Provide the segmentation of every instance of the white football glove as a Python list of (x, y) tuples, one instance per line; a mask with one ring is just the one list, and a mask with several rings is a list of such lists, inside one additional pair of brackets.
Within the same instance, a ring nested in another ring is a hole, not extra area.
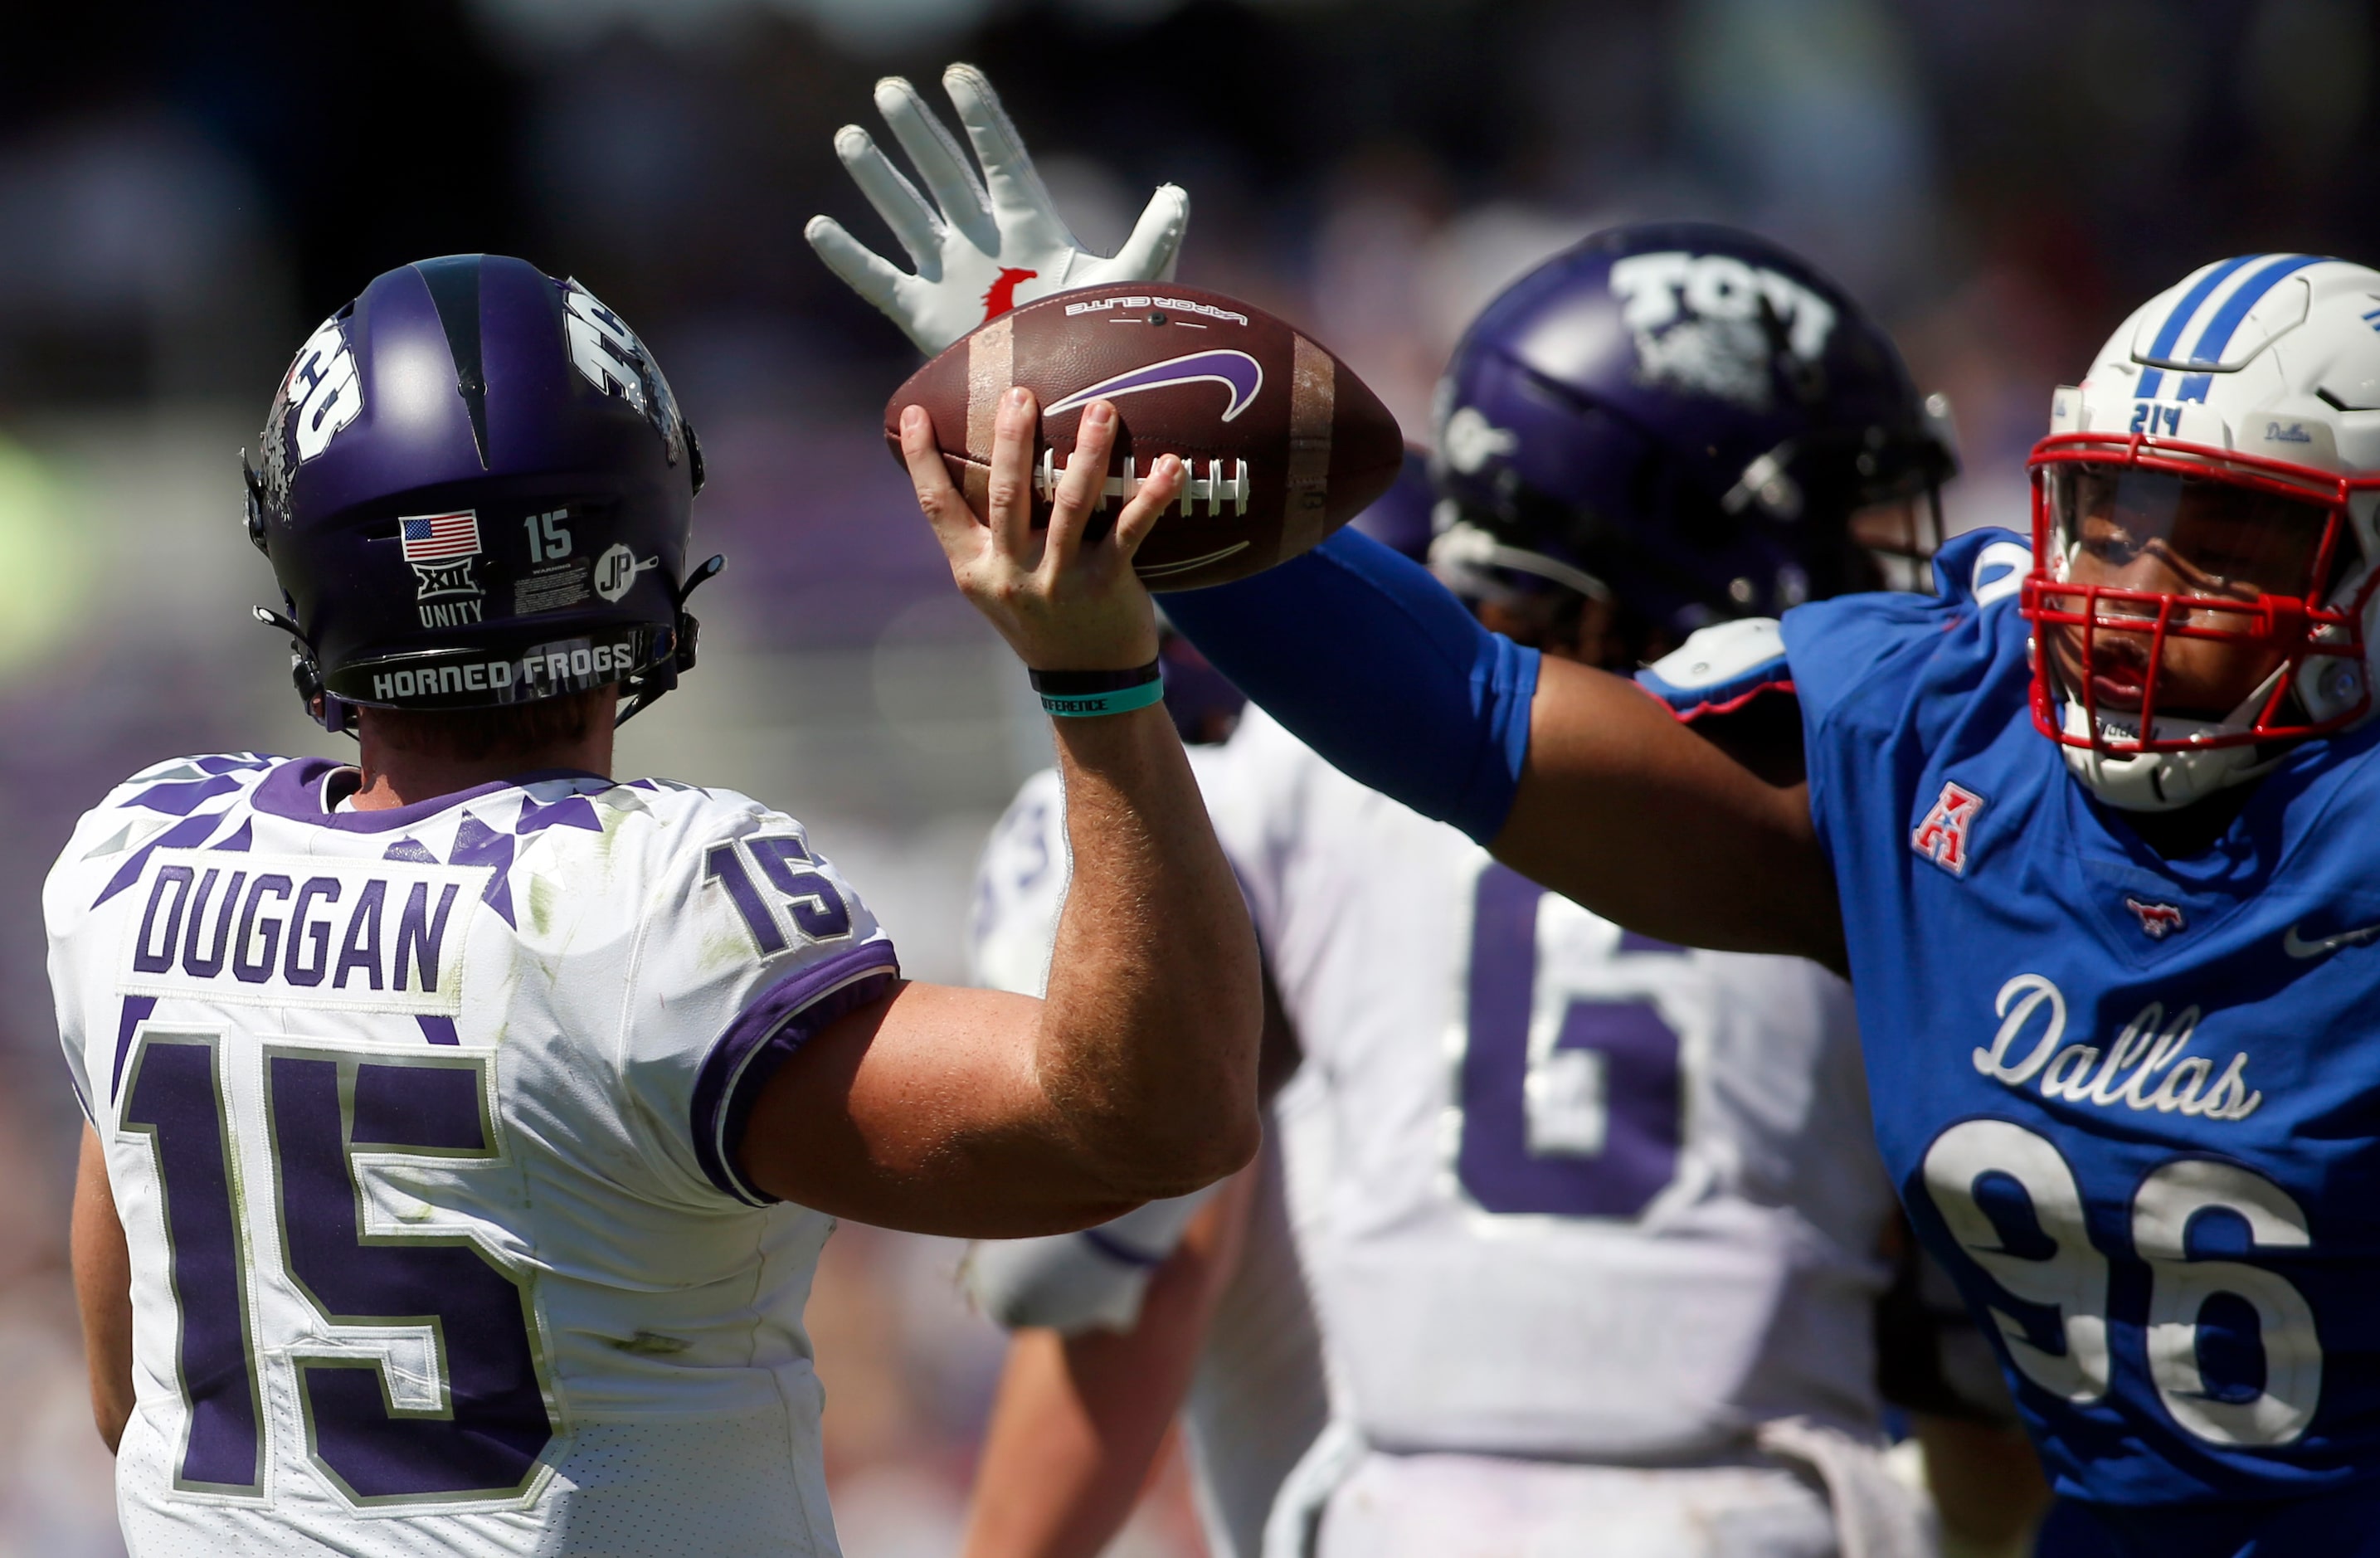
[(1171, 279), (1187, 225), (1187, 192), (1172, 183), (1159, 187), (1121, 250), (1111, 259), (1088, 254), (1055, 211), (1048, 191), (987, 78), (963, 62), (947, 67), (942, 81), (981, 164), (981, 178), (947, 129), (907, 80), (891, 76), (877, 82), (873, 101), (934, 198), (929, 201), (892, 164), (861, 127), (845, 125), (834, 138), (837, 155), (912, 260), (915, 274), (904, 272), (852, 237), (837, 221), (822, 215), (811, 218), (805, 235), (824, 262), (859, 295), (891, 318), (930, 357), (1010, 307), (1066, 288)]

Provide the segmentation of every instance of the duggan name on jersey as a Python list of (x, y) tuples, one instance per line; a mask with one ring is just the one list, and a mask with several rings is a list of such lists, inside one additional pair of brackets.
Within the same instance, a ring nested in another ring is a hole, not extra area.
[(460, 1011), (464, 937), (456, 932), (458, 905), (468, 913), (487, 886), (492, 869), (261, 855), (229, 858), (212, 850), (159, 850), (148, 867), (144, 907), (128, 919), (120, 987), (126, 993), (182, 996), (263, 1004), (342, 1007), (453, 1016)]

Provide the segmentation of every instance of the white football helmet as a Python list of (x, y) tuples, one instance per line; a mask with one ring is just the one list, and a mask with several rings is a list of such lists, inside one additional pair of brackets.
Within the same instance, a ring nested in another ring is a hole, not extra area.
[[(2023, 613), (2033, 624), (2034, 709), (2037, 727), (2062, 746), (2074, 775), (2108, 804), (2142, 811), (2177, 809), (2267, 771), (2297, 741), (2344, 729), (2370, 713), (2380, 497), (2380, 270), (2315, 256), (2257, 254), (2208, 264), (2137, 310), (2101, 349), (2082, 384), (2055, 391), (2051, 432), (2033, 452), (2034, 568), (2024, 585)], [(2181, 565), (2209, 587), (2178, 594), (2081, 581), (2075, 569), (2086, 517), (2107, 519), (2124, 547), (2180, 556), (2180, 529), (2221, 529), (2233, 568)], [(2177, 639), (2249, 645), (2278, 657), (2277, 667), (2235, 708), (2216, 718), (2160, 712), (2160, 673)], [(2103, 707), (2100, 686), (2121, 663), (2128, 708)]]

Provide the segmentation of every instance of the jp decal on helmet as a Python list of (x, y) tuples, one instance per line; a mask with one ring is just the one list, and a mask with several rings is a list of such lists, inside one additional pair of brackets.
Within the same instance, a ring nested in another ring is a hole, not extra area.
[(468, 254), (428, 260), (385, 273), (313, 333), (299, 351), (272, 404), (257, 464), (247, 468), (249, 536), (271, 561), (287, 609), (256, 614), (293, 637), (294, 676), (311, 714), (331, 729), (352, 729), (356, 706), (433, 711), (496, 707), (619, 684), (624, 720), (668, 690), (694, 661), (697, 628), (684, 600), (724, 564), (718, 556), (686, 573), (692, 498), (703, 481), (699, 449), (651, 355), (627, 325), (577, 282), (552, 278), (519, 259)]
[[(1476, 596), (1547, 584), (1620, 603), (1676, 638), (1720, 618), (1779, 613), (1802, 601), (1882, 582), (1872, 548), (1922, 556), (1939, 531), (1937, 491), (1958, 469), (1946, 402), (1919, 396), (1892, 341), (1845, 292), (1806, 262), (1755, 235), (1710, 225), (1669, 224), (1620, 227), (1593, 236), (1510, 286), (1470, 326), (1438, 389), (1435, 476), (1442, 499), (1433, 564), (1460, 591)], [(1852, 530), (1854, 514), (1900, 505), (1890, 533)]]
[(2034, 722), (2064, 748), (2071, 772), (2107, 802), (2137, 810), (2175, 809), (2265, 772), (2298, 740), (2344, 729), (2371, 710), (2373, 561), (2380, 553), (2380, 338), (2372, 328), (2380, 272), (2337, 260), (2265, 253), (2204, 266), (2135, 312), (2100, 350), (2084, 383), (2055, 391), (2051, 432), (2033, 453), (2034, 564), (2022, 606), (2033, 626)]

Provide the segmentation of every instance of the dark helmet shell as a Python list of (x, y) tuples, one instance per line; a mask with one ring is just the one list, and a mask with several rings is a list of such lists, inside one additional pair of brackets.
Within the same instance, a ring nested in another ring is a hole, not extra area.
[(699, 452), (657, 364), (628, 326), (576, 281), (555, 280), (520, 259), (468, 254), (425, 261), (385, 273), (308, 338), (275, 395), (250, 482), (250, 534), (273, 563), (299, 652), (299, 686), (327, 724), (348, 724), (347, 705), (448, 709), (496, 706), (621, 683), (634, 709), (667, 689), (691, 656), (692, 621), (683, 615), (686, 574), (692, 498), (700, 480)]
[(1684, 632), (1717, 617), (1769, 614), (1848, 586), (1857, 553), (1845, 529), (1855, 509), (1892, 497), (1925, 496), (1957, 469), (1944, 418), (1919, 396), (1890, 338), (1840, 286), (1797, 256), (1753, 234), (1706, 224), (1653, 224), (1610, 229), (1589, 237), (1516, 282), (1486, 308), (1461, 341), (1439, 390), (1433, 479), (1463, 523), (1590, 576), (1645, 619)]

